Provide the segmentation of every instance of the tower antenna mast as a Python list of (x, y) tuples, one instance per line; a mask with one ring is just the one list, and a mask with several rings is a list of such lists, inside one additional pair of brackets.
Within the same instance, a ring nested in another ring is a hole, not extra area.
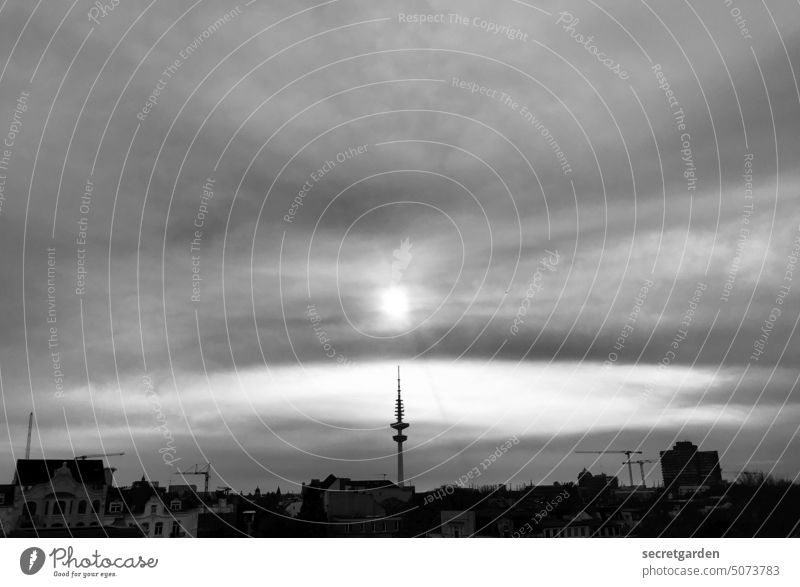
[(403, 421), (404, 409), (401, 396), (400, 377), (400, 368), (398, 364), (397, 381), (397, 396), (395, 413), (396, 417), (396, 421), (389, 426), (397, 432), (392, 438), (397, 444), (398, 448), (397, 452), (398, 486), (403, 487), (404, 483), (403, 456), (403, 450), (402, 448), (403, 442), (407, 440), (407, 436), (403, 434), (404, 430), (409, 427), (408, 423)]

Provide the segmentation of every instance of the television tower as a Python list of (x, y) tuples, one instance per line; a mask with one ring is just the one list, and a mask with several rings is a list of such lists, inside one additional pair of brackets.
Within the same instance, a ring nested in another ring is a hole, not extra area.
[(398, 486), (404, 487), (403, 457), (403, 450), (402, 448), (403, 442), (407, 440), (407, 436), (403, 434), (403, 430), (409, 427), (409, 423), (403, 421), (404, 411), (403, 403), (401, 398), (400, 379), (400, 368), (398, 364), (397, 392), (396, 409), (395, 408), (396, 421), (389, 426), (398, 433), (392, 437), (398, 446), (397, 455), (398, 481)]

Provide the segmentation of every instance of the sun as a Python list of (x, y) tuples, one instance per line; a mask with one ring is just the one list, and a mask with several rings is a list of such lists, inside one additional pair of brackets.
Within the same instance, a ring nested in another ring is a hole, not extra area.
[(381, 308), (384, 314), (388, 317), (396, 321), (403, 320), (407, 316), (409, 307), (408, 300), (406, 293), (401, 287), (393, 286), (382, 292)]

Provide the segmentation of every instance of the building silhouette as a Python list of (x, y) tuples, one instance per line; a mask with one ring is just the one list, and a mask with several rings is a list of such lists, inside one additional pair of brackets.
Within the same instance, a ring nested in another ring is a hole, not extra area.
[(685, 487), (696, 487), (706, 485), (718, 484), (722, 482), (718, 451), (700, 451), (696, 445), (689, 441), (679, 441), (670, 449), (666, 451), (660, 451), (660, 461), (665, 489)]
[(12, 483), (0, 486), (0, 537), (45, 538), (82, 537), (172, 538), (191, 537), (417, 537), (440, 538), (485, 537), (540, 538), (688, 537), (800, 537), (800, 484), (762, 474), (741, 475), (734, 483), (722, 481), (718, 451), (702, 451), (690, 441), (679, 441), (659, 455), (665, 486), (648, 488), (641, 486), (621, 487), (616, 476), (582, 470), (574, 481), (549, 485), (530, 483), (513, 487), (507, 484), (468, 486), (462, 481), (418, 493), (412, 484), (405, 485), (403, 462), (406, 423), (398, 370), (393, 441), (397, 443), (397, 482), (385, 479), (353, 479), (332, 474), (303, 484), (300, 493), (262, 492), (259, 487), (247, 495), (227, 487), (198, 492), (196, 485), (161, 485), (145, 476), (125, 488), (115, 485), (112, 468), (99, 459), (18, 459)]

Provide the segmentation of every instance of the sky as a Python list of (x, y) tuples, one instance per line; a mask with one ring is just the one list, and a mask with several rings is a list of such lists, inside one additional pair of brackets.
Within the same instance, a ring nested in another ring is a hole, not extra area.
[[(1, 475), (11, 478), (15, 460), (24, 456), (29, 411), (35, 412), (32, 457), (125, 452), (109, 458), (120, 484), (141, 478), (180, 483), (179, 471), (210, 461), (214, 486), (293, 490), (314, 477), (397, 478), (391, 423), (400, 364), (409, 439), (404, 446), (406, 479), (421, 490), (456, 481), (511, 438), (520, 441), (475, 480), (477, 484), (571, 481), (582, 468), (628, 477), (620, 455), (573, 454), (575, 450), (640, 450), (650, 460), (681, 439), (718, 452), (727, 478), (746, 468), (794, 479), (800, 467), (798, 376), (800, 178), (796, 154), (800, 143), (800, 19), (793, 3), (431, 1), (123, 2), (104, 12), (78, 1), (9, 3), (0, 8), (0, 264)], [(647, 464), (647, 484), (660, 483), (659, 466)]]

